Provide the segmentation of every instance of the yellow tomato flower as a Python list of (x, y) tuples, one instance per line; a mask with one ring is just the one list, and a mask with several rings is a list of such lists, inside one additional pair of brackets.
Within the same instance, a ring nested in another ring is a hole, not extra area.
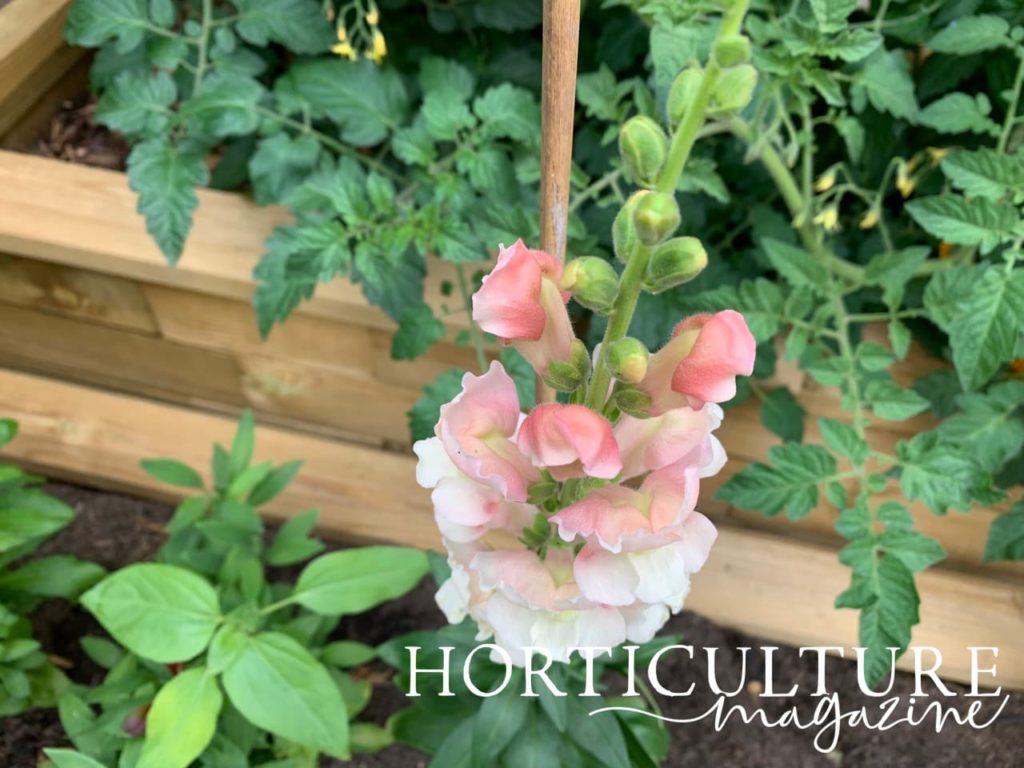
[(340, 42), (347, 42), (347, 31), (344, 25), (340, 25), (336, 28), (337, 40)]
[(838, 210), (836, 206), (829, 206), (824, 209), (813, 219), (814, 223), (818, 224), (826, 230), (830, 232), (838, 229)]
[(357, 55), (352, 46), (347, 42), (340, 42), (332, 47), (331, 50), (334, 54), (348, 59), (351, 61), (356, 61)]
[(377, 26), (379, 22), (379, 10), (375, 7), (367, 13), (366, 18), (367, 23), (372, 26)]
[(374, 29), (373, 34), (373, 46), (371, 51), (366, 54), (367, 58), (373, 61), (377, 64), (381, 64), (387, 53), (386, 43), (384, 37), (379, 30)]
[(837, 180), (834, 171), (830, 170), (823, 174), (815, 181), (814, 188), (815, 192), (825, 192), (832, 188)]
[(926, 150), (931, 160), (932, 164), (937, 164), (952, 151), (948, 148), (940, 148), (930, 147)]
[(878, 224), (880, 216), (877, 208), (870, 208), (861, 219), (859, 223), (859, 228), (863, 230), (873, 229)]
[(905, 162), (900, 161), (897, 170), (896, 186), (903, 198), (908, 198), (913, 192), (916, 186), (916, 182), (910, 174), (910, 168)]

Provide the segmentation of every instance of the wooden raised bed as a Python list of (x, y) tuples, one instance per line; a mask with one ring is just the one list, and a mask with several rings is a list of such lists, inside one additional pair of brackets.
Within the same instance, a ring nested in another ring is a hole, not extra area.
[[(203, 190), (192, 234), (178, 269), (168, 269), (146, 232), (124, 175), (0, 150), (0, 415), (19, 419), (23, 431), (3, 455), (50, 475), (166, 499), (169, 488), (156, 484), (137, 467), (139, 459), (167, 454), (204, 467), (213, 440), (228, 441), (239, 410), (252, 406), (260, 420), (258, 451), (262, 458), (306, 460), (297, 482), (269, 511), (279, 519), (311, 506), (319, 508), (324, 533), (354, 540), (392, 540), (420, 546), (439, 545), (427, 494), (414, 483), (414, 459), (408, 449), (405, 413), (423, 385), (451, 366), (473, 367), (470, 351), (445, 340), (415, 362), (393, 362), (388, 353), (393, 325), (385, 315), (367, 305), (357, 287), (339, 280), (327, 285), (261, 344), (249, 302), (254, 287), (250, 275), (266, 235), (288, 215), (280, 209), (257, 207), (238, 195)], [(761, 426), (756, 404), (731, 409), (720, 434), (731, 455), (723, 475), (706, 482), (701, 507), (717, 521), (722, 534), (706, 569), (697, 578), (687, 607), (727, 625), (794, 645), (855, 645), (856, 612), (833, 610), (833, 598), (849, 584), (849, 571), (837, 562), (833, 510), (822, 507), (797, 524), (737, 511), (711, 497), (719, 483), (779, 442)], [(999, 646), (999, 683), (1024, 688), (1024, 564), (980, 564), (988, 529), (999, 509), (938, 517), (914, 505), (918, 527), (943, 542), (950, 559), (919, 577), (923, 622), (914, 630), (914, 644), (940, 647), (951, 679), (968, 679), (968, 645)], [(0, 87), (16, 74), (12, 92), (50, 68), (53, 55), (76, 61), (58, 39), (43, 37), (52, 57), (40, 56), (32, 43), (9, 46), (0, 34)], [(841, 415), (835, 393), (807, 382), (792, 368), (780, 374), (808, 411), (807, 440), (817, 441), (815, 417)], [(926, 416), (871, 428), (872, 440), (882, 450), (930, 425)], [(936, 364), (916, 350), (893, 373), (909, 379)], [(431, 264), (427, 299), (439, 306), (448, 265)], [(67, 8), (67, 0), (36, 3), (47, 19)], [(0, 33), (11, 17), (5, 15), (38, 0), (13, 0), (0, 14)]]

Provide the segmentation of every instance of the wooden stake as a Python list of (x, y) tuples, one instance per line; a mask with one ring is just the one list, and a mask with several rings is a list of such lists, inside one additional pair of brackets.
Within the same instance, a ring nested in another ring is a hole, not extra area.
[[(580, 17), (580, 0), (543, 0), (542, 106), (540, 247), (564, 263), (566, 254), (567, 224), (570, 184)], [(538, 380), (538, 402), (554, 401), (554, 392)]]

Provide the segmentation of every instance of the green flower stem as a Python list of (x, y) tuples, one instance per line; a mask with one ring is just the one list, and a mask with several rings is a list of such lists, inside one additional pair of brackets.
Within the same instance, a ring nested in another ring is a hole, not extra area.
[(463, 264), (457, 263), (455, 267), (459, 289), (463, 302), (464, 309), (470, 324), (470, 335), (480, 373), (487, 372), (488, 363), (485, 351), (485, 342), (482, 330), (475, 321), (472, 314), (472, 301), (468, 283)]
[(194, 73), (193, 96), (200, 90), (202, 82), (208, 63), (208, 52), (209, 42), (213, 21), (213, 0), (202, 0), (202, 27), (198, 42), (197, 62)]
[(616, 169), (607, 173), (588, 186), (573, 199), (568, 209), (569, 214), (571, 214), (580, 208), (587, 201), (594, 198), (605, 189), (609, 187), (613, 187), (622, 174), (621, 169)]
[[(587, 406), (599, 413), (603, 412), (611, 379), (606, 360), (606, 353), (609, 345), (625, 336), (632, 321), (651, 253), (650, 247), (638, 245), (630, 257), (620, 279), (619, 289), (608, 322), (599, 353), (584, 401)], [(707, 110), (720, 70), (713, 54), (703, 73), (694, 101), (674, 133), (666, 161), (657, 179), (656, 190), (666, 194), (674, 194), (685, 166), (698, 135), (705, 123)], [(733, 0), (724, 17), (715, 41), (727, 36), (739, 34), (750, 0)]]
[[(775, 183), (794, 219), (794, 226), (806, 248), (840, 277), (857, 284), (863, 282), (863, 268), (840, 259), (824, 246), (817, 228), (806, 216), (807, 207), (804, 196), (801, 192), (793, 176), (777, 152), (768, 144), (757, 144), (756, 149), (762, 163)], [(755, 138), (749, 124), (736, 117), (730, 123), (732, 132), (749, 146), (755, 147)]]
[(1016, 121), (1016, 115), (1024, 82), (1024, 52), (1017, 50), (1019, 63), (1014, 82), (1012, 94), (1002, 131), (996, 148), (998, 153), (1002, 153), (1006, 151), (1013, 127)]

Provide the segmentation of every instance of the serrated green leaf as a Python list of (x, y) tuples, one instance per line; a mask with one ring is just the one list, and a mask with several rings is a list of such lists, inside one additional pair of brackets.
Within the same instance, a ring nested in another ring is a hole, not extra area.
[(1002, 365), (1013, 358), (1018, 337), (1024, 327), (1024, 271), (1018, 270), (1009, 273), (997, 267), (988, 267), (972, 285), (963, 287), (960, 302), (956, 305), (952, 320), (948, 328), (954, 361), (964, 390), (972, 390), (981, 386), (992, 378)]
[(1024, 382), (1008, 381), (993, 386), (984, 394), (972, 393), (961, 396), (958, 401), (961, 411), (944, 421), (938, 428), (938, 433), (943, 441), (973, 455), (982, 467), (992, 473), (996, 473), (1011, 459), (1024, 450), (1024, 420), (1020, 413), (1024, 405)]
[(772, 267), (794, 286), (809, 286), (824, 290), (828, 283), (828, 270), (805, 250), (770, 238), (765, 238), (762, 242), (762, 247)]
[(886, 556), (879, 559), (876, 569), (876, 599), (862, 610), (859, 627), (859, 644), (868, 649), (865, 655), (865, 676), (870, 685), (878, 681), (889, 672), (891, 663), (890, 647), (898, 649), (898, 656), (910, 645), (912, 627), (920, 621), (919, 612), (920, 601), (912, 574), (898, 558)]
[(822, 417), (818, 421), (818, 425), (827, 446), (836, 453), (850, 459), (856, 463), (863, 463), (871, 452), (867, 443), (851, 425), (834, 419)]
[(322, 3), (317, 0), (236, 0), (234, 4), (240, 12), (236, 28), (240, 37), (256, 46), (265, 46), (272, 41), (282, 44), (295, 53), (304, 54), (315, 54), (324, 52), (334, 40), (334, 31), (324, 12)]
[(216, 72), (203, 80), (196, 94), (182, 103), (179, 111), (188, 126), (197, 133), (223, 137), (253, 133), (262, 120), (259, 110), (260, 102), (265, 92), (263, 86), (254, 78)]
[(1024, 153), (1018, 152), (1009, 155), (987, 148), (983, 148), (973, 151), (957, 151), (942, 159), (941, 166), (944, 173), (954, 185), (971, 197), (982, 197), (995, 200), (1024, 194)]
[(1010, 511), (1002, 514), (992, 523), (986, 545), (984, 556), (985, 561), (1012, 560), (1024, 560), (1024, 502), (1018, 502)]
[(462, 381), (465, 371), (458, 369), (450, 369), (424, 388), (423, 394), (408, 413), (411, 437), (413, 441), (429, 438), (433, 436), (435, 426), (439, 418), (440, 407), (451, 400), (462, 389)]
[(763, 400), (761, 410), (761, 421), (767, 429), (785, 441), (798, 443), (803, 440), (806, 411), (794, 397), (789, 389), (785, 387), (780, 387), (771, 391)]
[(430, 92), (426, 94), (421, 110), (425, 125), (432, 138), (439, 141), (455, 141), (459, 133), (473, 126), (475, 122), (474, 118), (462, 96), (456, 92), (448, 90)]
[(918, 224), (932, 235), (947, 242), (959, 245), (980, 246), (983, 253), (987, 253), (1003, 241), (1014, 236), (1021, 227), (1020, 213), (1011, 205), (986, 199), (976, 199), (969, 202), (959, 196), (947, 195), (939, 195), (915, 199), (907, 203), (906, 210)]
[(192, 225), (192, 214), (198, 203), (195, 189), (207, 183), (209, 176), (202, 154), (172, 145), (168, 137), (159, 137), (136, 144), (126, 161), (130, 187), (139, 195), (138, 210), (145, 218), (147, 230), (156, 242), (170, 265), (176, 264), (181, 255), (186, 237)]
[(940, 132), (950, 134), (970, 132), (990, 136), (999, 136), (1000, 128), (988, 115), (992, 107), (983, 93), (973, 97), (964, 93), (950, 93), (929, 104), (920, 111), (919, 122)]
[(916, 573), (925, 569), (944, 559), (946, 555), (945, 551), (938, 541), (915, 530), (906, 528), (892, 528), (884, 531), (879, 535), (877, 541), (888, 556), (897, 558), (912, 573)]
[(504, 82), (500, 85), (490, 88), (473, 102), (473, 112), (482, 122), (480, 133), (486, 138), (504, 138), (513, 140), (531, 148), (539, 147), (540, 109), (535, 97), (529, 91)]
[(891, 351), (880, 344), (866, 340), (858, 345), (855, 352), (858, 364), (867, 372), (877, 372), (885, 370), (894, 362), (895, 357)]
[(864, 280), (871, 285), (877, 285), (883, 289), (883, 299), (888, 307), (896, 307), (902, 302), (905, 286), (915, 275), (920, 266), (927, 260), (930, 250), (923, 246), (913, 246), (901, 250), (880, 253), (870, 259), (864, 270)]
[(902, 51), (878, 51), (868, 59), (856, 80), (855, 88), (864, 94), (875, 109), (912, 122), (916, 120), (918, 115), (918, 108), (913, 81), (909, 72), (909, 66)]
[(810, 0), (810, 5), (819, 29), (827, 33), (843, 30), (846, 26), (846, 21), (850, 14), (856, 9), (858, 4), (857, 0)]
[(128, 71), (120, 74), (103, 93), (96, 107), (96, 120), (110, 128), (132, 137), (157, 135), (169, 126), (172, 115), (170, 108), (177, 98), (177, 89), (171, 76), (167, 72), (141, 73)]
[(252, 182), (253, 196), (257, 203), (264, 205), (285, 202), (289, 194), (305, 180), (315, 167), (320, 156), (320, 144), (315, 138), (308, 136), (290, 137), (284, 133), (279, 133), (261, 140), (249, 160), (249, 176)]
[(929, 407), (929, 403), (912, 389), (903, 388), (891, 381), (882, 380), (870, 381), (864, 391), (866, 402), (877, 417), (891, 421), (903, 421), (924, 411)]
[(937, 433), (922, 433), (907, 441), (901, 441), (896, 447), (902, 466), (899, 486), (908, 500), (921, 500), (936, 513), (944, 515), (949, 508), (965, 511), (970, 508), (970, 491), (977, 483), (978, 470), (969, 457), (959, 448), (939, 444)]
[(398, 328), (392, 338), (391, 355), (394, 359), (412, 359), (423, 354), (436, 342), (445, 336), (445, 326), (434, 314), (429, 305), (421, 302), (409, 308), (403, 316)]
[(278, 82), (274, 89), (283, 84), (309, 105), (314, 115), (326, 117), (339, 124), (342, 141), (358, 146), (371, 146), (379, 143), (402, 124), (408, 107), (408, 97), (400, 75), (390, 67), (380, 67), (367, 60), (352, 62), (335, 59), (318, 59), (295, 63)]
[(1005, 46), (1011, 43), (1008, 37), (1009, 25), (1004, 19), (991, 15), (980, 15), (960, 18), (951, 21), (947, 27), (936, 34), (926, 44), (929, 49), (936, 52), (963, 56)]
[(716, 497), (744, 509), (759, 511), (767, 516), (773, 516), (785, 508), (789, 517), (795, 520), (805, 516), (818, 504), (818, 485), (829, 481), (836, 472), (836, 461), (822, 446), (787, 444), (772, 447), (769, 452), (769, 464), (751, 464), (729, 479), (717, 492)]
[(120, 53), (127, 53), (142, 44), (149, 23), (147, 0), (81, 0), (72, 5), (69, 15), (65, 34), (68, 41), (74, 45), (97, 48), (113, 38), (115, 42), (114, 49)]

